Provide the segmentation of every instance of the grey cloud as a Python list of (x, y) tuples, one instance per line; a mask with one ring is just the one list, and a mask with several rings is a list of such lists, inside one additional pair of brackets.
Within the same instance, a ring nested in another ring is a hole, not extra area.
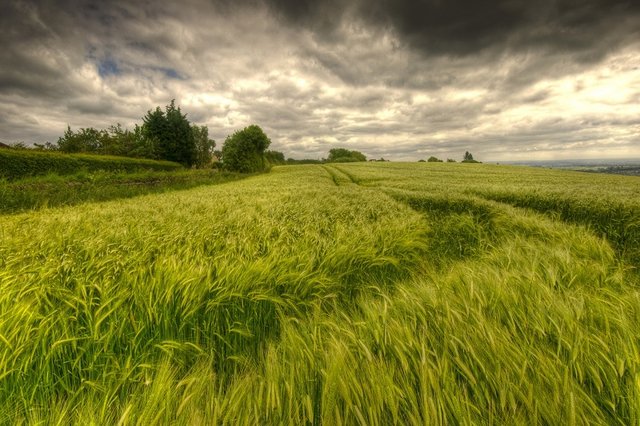
[[(3, 109), (0, 138), (54, 140), (68, 125), (105, 127), (116, 122), (132, 126), (150, 109), (175, 99), (193, 122), (209, 125), (210, 136), (219, 141), (238, 128), (258, 122), (287, 156), (312, 157), (324, 156), (329, 148), (341, 143), (375, 156), (410, 159), (431, 153), (453, 157), (470, 148), (482, 155), (505, 155), (546, 143), (549, 151), (587, 142), (588, 136), (605, 145), (609, 132), (637, 128), (637, 121), (611, 112), (598, 117), (588, 112), (572, 112), (563, 123), (538, 118), (531, 124), (498, 124), (508, 112), (523, 105), (541, 109), (560, 95), (549, 88), (535, 89), (534, 83), (589, 71), (626, 47), (640, 34), (640, 6), (631, 1), (567, 0), (528, 2), (521, 0), (475, 1), (339, 0), (200, 0), (143, 2), (82, 0), (18, 2), (10, 1), (0, 3), (0, 40), (5, 48), (0, 51), (0, 76), (0, 95), (13, 110)], [(625, 111), (630, 111), (639, 96), (637, 88), (630, 87)], [(467, 91), (471, 94), (461, 100), (454, 95)], [(624, 67), (637, 67), (632, 57)]]
[[(290, 22), (312, 28), (321, 34), (335, 32), (336, 24), (346, 20), (359, 19), (372, 25), (390, 28), (406, 43), (429, 53), (467, 55), (497, 45), (503, 48), (524, 49), (541, 47), (562, 50), (588, 50), (591, 45), (600, 38), (601, 31), (609, 32), (624, 23), (627, 28), (637, 31), (640, 25), (636, 19), (640, 13), (640, 4), (631, 0), (585, 0), (578, 2), (571, 0), (544, 0), (533, 2), (526, 0), (451, 0), (447, 1), (429, 0), (422, 1), (410, 0), (357, 0), (349, 2), (340, 2), (336, 0), (264, 0), (268, 5)], [(633, 39), (629, 32), (618, 37)], [(594, 34), (593, 28), (600, 30)]]

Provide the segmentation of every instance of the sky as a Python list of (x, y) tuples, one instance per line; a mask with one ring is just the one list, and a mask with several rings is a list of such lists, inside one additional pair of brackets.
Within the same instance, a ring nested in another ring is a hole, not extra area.
[(272, 141), (271, 148), (293, 158), (324, 158), (331, 148), (357, 149), (369, 157), (411, 162), (432, 156), (461, 160), (466, 150), (482, 161), (537, 160), (592, 158), (640, 158), (640, 2), (634, 0), (185, 0), (94, 1), (74, 0), (27, 1), (1, 0), (0, 11), (0, 142), (55, 142), (67, 128), (105, 128), (117, 122), (131, 129), (150, 110), (174, 100), (192, 123), (206, 126), (220, 148), (228, 135), (253, 123), (262, 127)]

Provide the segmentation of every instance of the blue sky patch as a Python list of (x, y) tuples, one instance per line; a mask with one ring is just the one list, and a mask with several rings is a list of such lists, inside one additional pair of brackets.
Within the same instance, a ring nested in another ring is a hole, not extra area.
[(103, 78), (107, 77), (111, 75), (118, 75), (122, 73), (122, 72), (115, 61), (111, 59), (106, 59), (98, 62), (97, 66), (99, 75)]

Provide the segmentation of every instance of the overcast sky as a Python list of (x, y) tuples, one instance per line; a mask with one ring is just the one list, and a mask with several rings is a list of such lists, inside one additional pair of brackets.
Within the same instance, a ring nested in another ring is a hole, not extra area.
[(640, 2), (636, 0), (261, 0), (0, 1), (0, 142), (55, 142), (69, 124), (74, 129), (85, 127), (105, 128), (116, 122), (130, 128), (150, 109), (168, 104), (173, 98), (192, 122), (206, 126), (220, 147), (227, 135), (250, 124), (259, 124), (272, 139), (272, 148), (295, 158), (322, 158), (332, 146), (360, 150), (370, 157), (412, 161), (432, 155), (460, 160), (467, 149), (478, 159), (488, 161), (546, 159), (640, 157)]

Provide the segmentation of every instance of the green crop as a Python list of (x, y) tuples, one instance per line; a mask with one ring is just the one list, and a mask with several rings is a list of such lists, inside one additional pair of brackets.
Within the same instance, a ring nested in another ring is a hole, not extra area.
[(637, 269), (639, 186), (637, 178), (474, 164), (418, 163), (277, 166), (270, 173), (220, 185), (112, 201), (5, 216), (0, 223), (0, 424), (361, 424), (638, 424), (640, 420), (640, 281)]

